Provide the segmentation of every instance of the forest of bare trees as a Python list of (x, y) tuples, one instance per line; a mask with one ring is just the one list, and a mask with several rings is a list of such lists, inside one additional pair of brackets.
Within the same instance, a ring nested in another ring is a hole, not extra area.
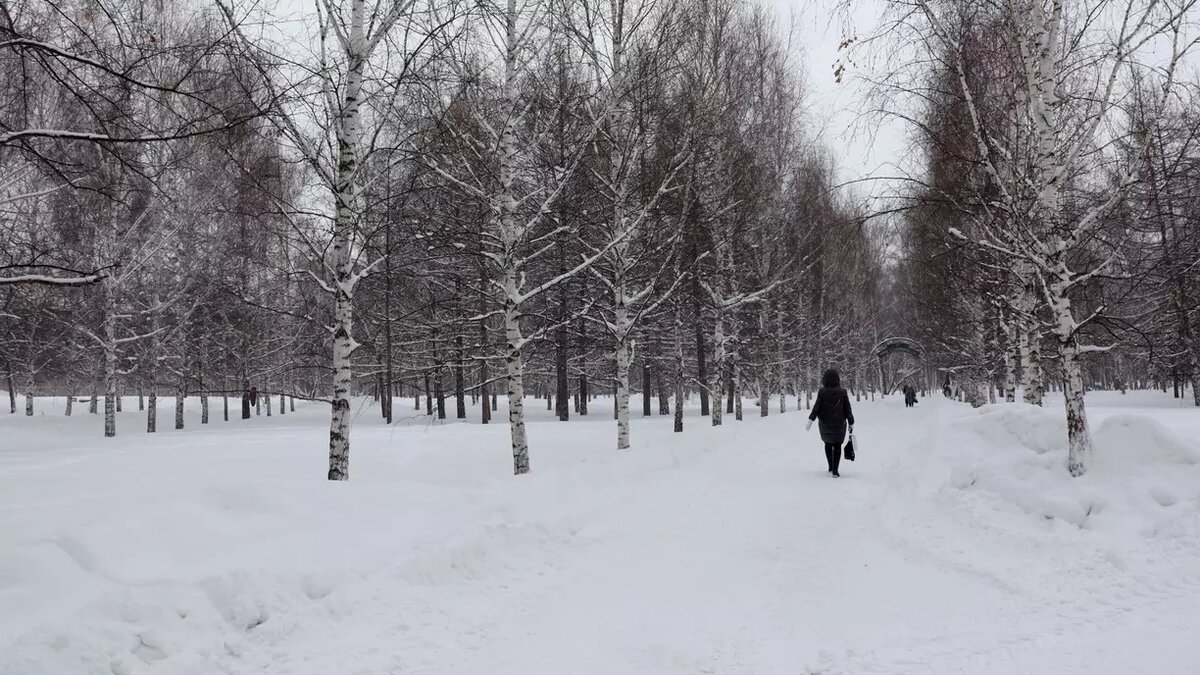
[[(745, 400), (763, 417), (815, 391), (822, 368), (835, 364), (855, 395), (885, 394), (907, 381), (983, 404), (998, 397), (1041, 405), (1045, 390), (1063, 390), (1075, 475), (1085, 471), (1088, 448), (1084, 393), (1088, 388), (1189, 387), (1200, 406), (1200, 93), (1185, 57), (1196, 4), (1186, 0), (929, 0), (892, 3), (898, 18), (854, 50), (898, 39), (918, 52), (875, 86), (883, 108), (906, 117), (917, 132), (924, 174), (908, 177), (886, 213), (870, 213), (854, 190), (838, 186), (837, 147), (822, 146), (805, 121), (806, 90), (788, 23), (755, 3), (733, 0), (493, 0), (474, 2), (323, 0), (306, 9), (304, 22), (274, 24), (254, 5), (231, 2), (0, 0), (0, 180), (0, 363), (13, 414), (104, 413), (106, 437), (135, 432), (115, 426), (123, 396), (137, 396), (153, 434), (161, 395), (174, 398), (176, 429), (184, 426), (184, 400), (198, 399), (204, 424), (251, 417), (250, 389), (261, 414), (289, 414), (298, 398), (330, 403), (329, 480), (350, 477), (352, 425), (395, 422), (397, 402), (436, 419), (507, 417), (515, 474), (532, 469), (524, 408), (542, 400), (560, 419), (611, 414), (615, 449), (634, 447), (630, 415), (659, 416), (682, 431), (684, 399), (699, 399), (707, 425), (742, 419)], [(921, 344), (922, 363), (885, 377), (873, 347), (896, 334)], [(65, 410), (36, 411), (36, 396), (67, 396)], [(350, 402), (366, 395), (379, 407), (365, 414)]]

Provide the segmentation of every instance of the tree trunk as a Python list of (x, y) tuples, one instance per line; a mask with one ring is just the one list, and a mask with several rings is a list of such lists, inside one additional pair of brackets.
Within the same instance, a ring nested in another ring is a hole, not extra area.
[(617, 314), (616, 323), (618, 327), (618, 335), (615, 352), (616, 367), (615, 394), (615, 400), (614, 404), (617, 422), (617, 449), (621, 450), (630, 448), (629, 431), (629, 374), (630, 368), (629, 347), (627, 335), (624, 331), (628, 328), (628, 323), (624, 314), (625, 310), (622, 303), (617, 306)]
[[(349, 203), (339, 206), (339, 233), (335, 236), (334, 257), (339, 289), (335, 295), (334, 312), (333, 378), (332, 387), (328, 480), (349, 480), (350, 424), (350, 407), (349, 392), (352, 380), (351, 358), (355, 345), (351, 338), (353, 309), (352, 300), (340, 287), (350, 279), (352, 264), (348, 250), (352, 227)], [(348, 194), (352, 188), (349, 177), (344, 177), (345, 189)]]
[[(491, 417), (491, 410), (489, 406), (490, 392), (489, 376), (488, 353), (484, 353), (485, 358), (480, 359), (480, 370), (479, 378), (480, 386), (479, 391), (481, 399), (481, 424), (489, 424)], [(487, 280), (486, 273), (481, 268), (480, 281), (479, 312), (481, 316), (486, 314)], [(488, 332), (486, 320), (481, 318), (479, 323), (480, 339), (481, 348), (487, 350), (488, 340)]]
[(723, 421), (722, 395), (724, 390), (725, 344), (723, 312), (718, 308), (716, 319), (714, 323), (713, 352), (713, 368), (714, 374), (712, 383), (710, 387), (710, 394), (712, 399), (711, 418), (711, 426), (721, 426)]
[(743, 421), (743, 399), (741, 387), (740, 375), (735, 356), (735, 360), (731, 366), (731, 396), (733, 397), (734, 407), (735, 421)]
[(27, 376), (26, 380), (25, 395), (25, 412), (26, 416), (34, 416), (34, 377), (32, 371), (30, 371)]
[(156, 433), (157, 423), (157, 383), (153, 378), (148, 397), (147, 416), (147, 433)]
[(66, 402), (65, 411), (65, 416), (71, 416), (73, 409), (73, 404), (75, 396), (73, 389), (68, 389), (68, 394)]
[(588, 416), (588, 406), (590, 398), (587, 375), (586, 373), (581, 373), (579, 379), (579, 416)]
[[(457, 338), (457, 354), (456, 363), (454, 371), (454, 381), (456, 408), (456, 419), (466, 419), (466, 405), (465, 386), (464, 363), (465, 357), (463, 341), (461, 333)], [(390, 386), (389, 388), (389, 400), (390, 398)]]
[(425, 414), (431, 418), (433, 415), (433, 403), (434, 399), (430, 379), (430, 374), (428, 370), (424, 372), (424, 385), (425, 407)]
[(1078, 346), (1073, 335), (1064, 341), (1060, 340), (1060, 357), (1061, 361), (1068, 434), (1068, 469), (1071, 475), (1078, 477), (1086, 472), (1091, 453), (1091, 441), (1087, 423), (1086, 410), (1084, 402), (1084, 388), (1078, 353)]
[[(382, 396), (384, 421), (390, 426), (393, 421), (393, 385), (394, 379), (392, 317), (391, 312), (392, 278), (391, 258), (392, 252), (392, 231), (393, 219), (391, 194), (389, 190), (384, 228), (385, 237), (384, 264), (384, 329), (385, 333), (384, 346), (385, 350), (384, 359), (383, 388)], [(387, 177), (390, 186), (390, 167), (387, 172)], [(281, 398), (281, 414), (283, 411), (283, 403)], [(461, 334), (458, 341), (461, 349)], [(461, 381), (461, 361), (459, 375)]]
[(1010, 403), (1015, 402), (1018, 381), (1017, 372), (1017, 363), (1020, 358), (1020, 349), (1017, 338), (1019, 329), (1018, 323), (1009, 315), (1002, 318), (1002, 323), (1005, 337), (1004, 354), (1004, 400)]
[[(692, 292), (695, 328), (695, 344), (697, 364), (697, 381), (701, 385), (699, 391), (701, 416), (708, 416), (710, 412), (710, 393), (707, 388), (708, 378), (705, 343), (702, 316), (702, 308), (698, 278), (694, 272), (692, 278)], [(714, 423), (714, 426), (719, 425), (719, 421)]]
[(333, 371), (331, 405), (328, 480), (347, 480), (349, 476), (350, 430), (350, 391), (352, 384), (352, 357), (356, 344), (352, 338), (353, 320), (353, 295), (355, 282), (353, 246), (358, 217), (356, 210), (360, 104), (362, 76), (369, 52), (365, 35), (365, 0), (353, 0), (346, 43), (347, 69), (342, 91), (342, 104), (337, 136), (338, 163), (334, 196), (336, 208), (329, 265), (335, 277), (330, 285), (334, 290), (332, 367)]
[(103, 289), (103, 325), (104, 341), (103, 345), (104, 353), (104, 381), (105, 391), (104, 406), (105, 428), (104, 433), (105, 437), (114, 437), (116, 433), (116, 418), (117, 355), (115, 297), (111, 279), (107, 279), (101, 282)]
[(1041, 406), (1044, 395), (1044, 380), (1041, 362), (1041, 332), (1036, 315), (1037, 297), (1036, 281), (1029, 279), (1024, 282), (1019, 299), (1019, 315), (1016, 319), (1018, 324), (1018, 347), (1020, 352), (1021, 382), (1023, 393), (1023, 400), (1027, 403)]
[(651, 369), (648, 358), (642, 358), (642, 399), (643, 417), (648, 417), (652, 415), (652, 386), (651, 388), (652, 376)]
[(530, 462), (523, 407), (524, 389), (522, 351), (524, 341), (521, 331), (520, 284), (523, 278), (518, 257), (521, 240), (520, 226), (517, 222), (517, 200), (514, 193), (518, 169), (517, 127), (519, 122), (517, 80), (518, 56), (516, 49), (518, 38), (516, 7), (513, 0), (509, 0), (506, 22), (506, 46), (502, 96), (505, 108), (509, 113), (500, 132), (498, 145), (499, 217), (500, 239), (502, 243), (501, 266), (503, 277), (505, 345), (505, 360), (508, 395), (508, 408), (514, 475), (521, 475), (530, 472)]
[(376, 373), (375, 392), (375, 398), (379, 404), (381, 417), (386, 421), (388, 416), (388, 399), (384, 394), (384, 380), (385, 376), (383, 372)]
[(671, 415), (669, 399), (669, 394), (663, 374), (662, 362), (660, 361), (654, 371), (658, 398), (659, 416), (666, 416)]
[(186, 397), (186, 381), (181, 377), (176, 390), (175, 403), (175, 430), (182, 430), (184, 427), (184, 404)]
[[(558, 419), (565, 422), (570, 420), (570, 392), (568, 366), (568, 334), (565, 325), (558, 329), (556, 336), (555, 373), (555, 392), (556, 406), (555, 411)], [(566, 322), (566, 284), (560, 284), (560, 321)]]
[(250, 387), (248, 379), (243, 379), (243, 388), (241, 404), (241, 419), (249, 419), (251, 415), (250, 392)]
[(10, 414), (16, 414), (17, 409), (15, 384), (11, 369), (6, 376), (7, 385), (10, 407)]
[(1088, 427), (1084, 400), (1085, 390), (1076, 332), (1076, 326), (1069, 297), (1070, 279), (1058, 278), (1049, 284), (1049, 301), (1054, 320), (1054, 334), (1058, 341), (1062, 383), (1067, 420), (1068, 442), (1068, 470), (1073, 477), (1082, 476), (1087, 470), (1091, 452), (1091, 441)]
[[(683, 321), (680, 303), (676, 300), (674, 312), (674, 354), (675, 358), (674, 387), (675, 409), (674, 407), (673, 429), (674, 433), (681, 433), (683, 429), (683, 413), (684, 397), (685, 359), (683, 337)], [(676, 277), (678, 277), (678, 267), (676, 267)]]
[(443, 372), (441, 368), (438, 368), (435, 378), (435, 393), (437, 408), (437, 416), (439, 420), (446, 420), (446, 404), (443, 382)]
[(1176, 281), (1179, 291), (1176, 300), (1180, 336), (1184, 344), (1186, 361), (1190, 371), (1188, 378), (1192, 387), (1193, 404), (1200, 408), (1200, 339), (1197, 335), (1197, 329), (1193, 327), (1191, 318), (1186, 309), (1187, 305), (1187, 294), (1183, 284), (1183, 274), (1179, 274)]
[[(578, 322), (577, 331), (579, 337), (577, 351), (580, 357), (580, 373), (578, 385), (580, 402), (578, 412), (579, 416), (587, 416), (590, 399), (588, 384), (588, 366), (587, 355), (588, 351), (587, 334), (587, 323), (581, 315)], [(584, 298), (588, 297), (587, 279), (586, 275), (579, 275), (580, 293), (579, 297)]]
[(724, 389), (725, 403), (725, 414), (734, 414), (735, 385), (730, 362), (731, 356), (729, 352), (724, 355), (725, 367)]
[(517, 277), (514, 270), (506, 274), (506, 289), (512, 292), (506, 294), (504, 315), (505, 319), (506, 350), (505, 357), (508, 398), (508, 412), (513, 459), (514, 475), (527, 474), (530, 470), (529, 449), (526, 435), (523, 405), (524, 390), (522, 357), (521, 353), (522, 339), (519, 322), (518, 308), (513, 298), (516, 294)]

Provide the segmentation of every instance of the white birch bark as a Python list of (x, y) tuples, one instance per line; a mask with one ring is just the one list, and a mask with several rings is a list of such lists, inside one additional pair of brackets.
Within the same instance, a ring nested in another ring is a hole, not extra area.
[[(505, 357), (509, 422), (514, 471), (514, 475), (523, 475), (530, 471), (529, 451), (525, 426), (523, 402), (524, 393), (523, 366), (521, 350), (523, 341), (519, 321), (519, 310), (517, 304), (510, 298), (506, 298), (504, 314), (505, 324), (506, 348)], [(506, 278), (506, 286), (511, 285), (515, 290), (516, 278)]]
[(1086, 393), (1077, 338), (1077, 326), (1073, 314), (1070, 300), (1067, 294), (1071, 282), (1069, 276), (1062, 274), (1048, 285), (1048, 294), (1053, 300), (1050, 307), (1054, 320), (1053, 333), (1058, 345), (1068, 436), (1068, 469), (1073, 477), (1085, 474), (1092, 448), (1088, 427), (1084, 397)]
[[(630, 353), (629, 333), (631, 324), (623, 298), (619, 298), (614, 319), (618, 334), (615, 346), (616, 376), (615, 384), (617, 428), (617, 449), (621, 450), (630, 448), (629, 415), (630, 393), (629, 389)], [(618, 293), (623, 293), (623, 283), (618, 289)]]
[(34, 416), (34, 376), (32, 370), (30, 370), (27, 375), (25, 386), (25, 416)]
[(1002, 320), (1005, 337), (1004, 354), (1004, 400), (1011, 403), (1016, 401), (1018, 348), (1016, 343), (1018, 331), (1016, 322), (1010, 316)]
[(503, 276), (504, 314), (506, 346), (505, 356), (510, 434), (513, 459), (514, 475), (523, 475), (530, 471), (529, 448), (526, 434), (523, 403), (524, 391), (522, 350), (524, 341), (521, 331), (520, 255), (519, 248), (523, 233), (518, 222), (516, 189), (518, 152), (519, 96), (516, 83), (519, 51), (518, 16), (515, 0), (508, 0), (505, 18), (505, 63), (503, 87), (504, 108), (508, 112), (499, 140), (499, 191), (495, 198), (495, 206), (498, 216), (502, 249), (501, 262)]
[(117, 355), (115, 301), (113, 283), (110, 277), (100, 282), (103, 290), (103, 340), (102, 345), (104, 353), (104, 384), (105, 388), (104, 403), (105, 437), (112, 437), (116, 436), (116, 423), (115, 419), (116, 407), (117, 379)]
[[(356, 284), (380, 259), (355, 272), (355, 239), (359, 224), (358, 197), (363, 148), (361, 110), (367, 91), (364, 87), (365, 68), (384, 39), (403, 18), (412, 16), (413, 0), (378, 3), (368, 12), (366, 0), (350, 0), (340, 5), (333, 0), (318, 2), (318, 12), (321, 16), (321, 60), (318, 75), (322, 83), (327, 104), (325, 113), (334, 120), (332, 158), (324, 149), (325, 139), (314, 140), (298, 120), (281, 110), (272, 118), (280, 132), (289, 138), (332, 193), (334, 209), (333, 230), (327, 255), (320, 261), (326, 269), (327, 280), (316, 280), (333, 299), (331, 367), (332, 375), (328, 480), (347, 480), (349, 476), (350, 430), (350, 392), (352, 380), (352, 355), (358, 345), (353, 338), (353, 301)], [(257, 59), (259, 55), (241, 29), (234, 7), (217, 0), (218, 6), (236, 37), (246, 45), (264, 79), (274, 76), (270, 67)], [(342, 56), (335, 64), (325, 58), (325, 43), (327, 34), (333, 33)], [(412, 40), (422, 48), (434, 41)], [(399, 87), (399, 78), (386, 86)]]
[(334, 276), (332, 287), (334, 297), (332, 363), (332, 385), (328, 480), (345, 480), (349, 479), (350, 425), (350, 390), (352, 379), (352, 355), (357, 345), (352, 338), (353, 322), (354, 263), (351, 248), (357, 225), (357, 197), (358, 145), (360, 141), (360, 112), (363, 72), (371, 51), (367, 50), (365, 0), (351, 0), (351, 8), (344, 48), (347, 61), (336, 137), (337, 161), (334, 195), (336, 213), (329, 266)]

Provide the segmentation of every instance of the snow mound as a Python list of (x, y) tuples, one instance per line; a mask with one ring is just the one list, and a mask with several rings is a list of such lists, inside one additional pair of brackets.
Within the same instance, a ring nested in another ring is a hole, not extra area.
[(1096, 431), (1094, 441), (1094, 469), (1102, 471), (1122, 471), (1134, 469), (1146, 465), (1200, 465), (1200, 450), (1192, 446), (1158, 422), (1150, 418), (1132, 414), (1118, 414), (1105, 419)]
[(1200, 518), (1200, 450), (1152, 418), (1130, 414), (1113, 415), (1092, 430), (1094, 449), (1086, 475), (1073, 479), (1066, 470), (1067, 436), (1063, 411), (1022, 404), (1001, 404), (968, 411), (955, 407), (943, 425), (902, 461), (913, 466), (904, 470), (919, 492), (947, 500), (943, 508), (964, 510), (976, 517), (1018, 513), (1047, 522), (1050, 528), (1066, 524), (1083, 531), (1101, 532), (1132, 547), (1148, 538), (1184, 536), (1180, 528), (1194, 528)]

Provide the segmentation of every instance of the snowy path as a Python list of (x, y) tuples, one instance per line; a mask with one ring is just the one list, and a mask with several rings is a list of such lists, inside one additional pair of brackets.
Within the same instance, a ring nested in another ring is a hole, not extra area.
[(118, 450), (83, 436), (71, 450), (73, 422), (46, 421), (60, 433), (33, 435), (22, 451), (0, 452), (0, 674), (66, 673), (278, 673), (286, 675), (380, 673), (1194, 673), (1200, 660), (1200, 542), (1180, 536), (1138, 553), (1111, 548), (1059, 523), (1029, 528), (1026, 515), (945, 511), (937, 499), (918, 499), (922, 451), (962, 409), (932, 401), (911, 411), (892, 401), (858, 406), (864, 453), (836, 479), (826, 476), (815, 432), (805, 435), (800, 414), (756, 418), (714, 430), (695, 418), (683, 436), (672, 435), (663, 419), (638, 420), (630, 453), (609, 451), (613, 426), (605, 420), (531, 424), (535, 474), (515, 480), (504, 475), (503, 427), (356, 427), (353, 483), (334, 486), (319, 480), (319, 410), (228, 431), (180, 432), (167, 447), (132, 434)]

